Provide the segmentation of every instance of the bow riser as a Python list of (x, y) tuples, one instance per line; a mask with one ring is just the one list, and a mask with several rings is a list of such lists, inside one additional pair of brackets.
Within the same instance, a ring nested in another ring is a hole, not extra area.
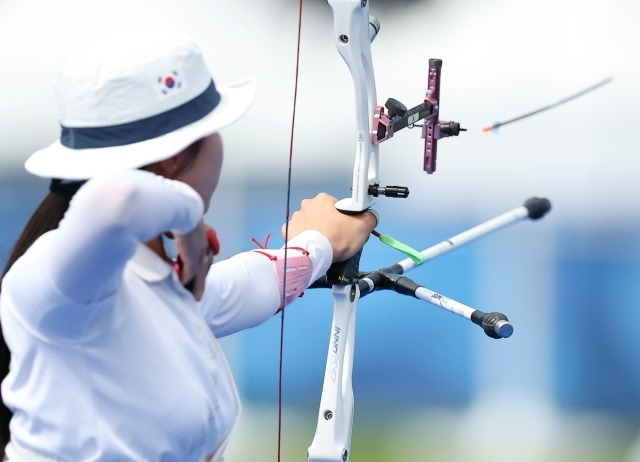
[(371, 137), (371, 121), (377, 102), (375, 79), (372, 63), (371, 50), (371, 43), (377, 32), (379, 25), (375, 19), (370, 20), (367, 0), (328, 0), (334, 16), (334, 30), (336, 47), (351, 72), (355, 93), (356, 115), (356, 150), (352, 181), (352, 197), (340, 200), (336, 205), (338, 209), (347, 212), (362, 212), (376, 203), (377, 198), (369, 194), (369, 185), (378, 184), (378, 171), (379, 161), (378, 146), (373, 143)]

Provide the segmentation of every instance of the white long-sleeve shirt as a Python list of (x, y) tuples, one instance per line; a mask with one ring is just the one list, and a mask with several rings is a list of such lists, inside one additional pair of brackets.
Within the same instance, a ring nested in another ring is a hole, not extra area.
[[(142, 243), (170, 229), (182, 234), (194, 228), (203, 215), (203, 203), (197, 193), (185, 184), (140, 171), (133, 171), (90, 180), (75, 196), (59, 228), (40, 237), (5, 276), (0, 297), (0, 310), (3, 332), (12, 354), (10, 372), (2, 384), (3, 400), (15, 412), (11, 424), (12, 437), (21, 447), (61, 461), (187, 461), (216, 460), (222, 453), (239, 412), (239, 402), (231, 374), (215, 337), (257, 325), (273, 315), (280, 305), (280, 292), (272, 260), (256, 252), (246, 252), (212, 265), (202, 302), (197, 302), (181, 284), (171, 266)], [(312, 281), (327, 271), (333, 257), (329, 242), (319, 232), (305, 231), (287, 244), (308, 250), (313, 264)], [(283, 256), (283, 250), (269, 252)]]

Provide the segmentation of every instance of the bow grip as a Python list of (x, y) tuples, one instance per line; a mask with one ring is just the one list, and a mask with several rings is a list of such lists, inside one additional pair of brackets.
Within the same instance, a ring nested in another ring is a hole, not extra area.
[(361, 248), (357, 253), (348, 259), (342, 262), (337, 262), (332, 264), (327, 271), (326, 278), (327, 283), (334, 285), (350, 285), (357, 284), (359, 277), (359, 264), (362, 252)]

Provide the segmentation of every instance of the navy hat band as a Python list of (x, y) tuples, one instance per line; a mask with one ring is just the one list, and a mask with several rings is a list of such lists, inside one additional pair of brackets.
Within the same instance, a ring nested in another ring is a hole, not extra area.
[(119, 146), (140, 142), (159, 137), (190, 124), (204, 117), (216, 108), (221, 98), (212, 80), (206, 90), (198, 96), (187, 102), (175, 108), (163, 113), (143, 119), (128, 123), (102, 127), (77, 127), (77, 128), (62, 126), (60, 141), (63, 146), (73, 149), (101, 148)]

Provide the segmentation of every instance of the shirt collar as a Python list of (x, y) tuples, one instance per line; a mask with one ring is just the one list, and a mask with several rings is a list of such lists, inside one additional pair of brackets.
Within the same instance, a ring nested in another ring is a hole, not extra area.
[(164, 279), (172, 274), (173, 270), (172, 266), (144, 244), (140, 244), (133, 255), (127, 263), (127, 268), (148, 282), (156, 282)]

